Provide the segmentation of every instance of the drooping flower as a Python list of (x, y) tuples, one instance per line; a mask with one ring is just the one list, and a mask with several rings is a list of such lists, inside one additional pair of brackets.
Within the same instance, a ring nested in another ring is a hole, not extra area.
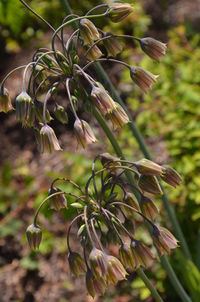
[(86, 265), (84, 260), (81, 255), (75, 252), (70, 252), (68, 256), (68, 260), (71, 273), (75, 276), (78, 277), (81, 275), (85, 274), (86, 270)]
[(38, 225), (32, 224), (29, 226), (28, 227), (26, 231), (26, 234), (29, 245), (31, 249), (35, 249), (39, 248), (40, 243), (42, 238), (42, 233), (41, 229)]
[[(51, 197), (50, 200), (50, 208), (55, 210), (58, 211), (63, 208), (66, 208), (67, 207), (67, 203), (64, 193), (63, 194), (59, 194)], [(60, 189), (56, 188), (50, 188), (48, 194), (49, 196), (55, 193), (62, 192)]]
[(22, 126), (25, 127), (32, 127), (34, 123), (35, 116), (33, 100), (32, 99), (26, 92), (23, 91), (17, 96), (16, 101), (16, 118), (18, 122), (22, 123)]
[(64, 108), (64, 107), (57, 104), (56, 105), (54, 109), (54, 115), (56, 116), (57, 120), (58, 120), (63, 124), (67, 124), (68, 122), (68, 117), (67, 113)]
[(135, 163), (135, 165), (139, 173), (143, 175), (161, 176), (165, 171), (165, 170), (166, 169), (150, 160), (143, 158)]
[(108, 265), (107, 278), (108, 283), (115, 284), (113, 285), (117, 284), (118, 281), (126, 279), (126, 277), (127, 273), (122, 264), (116, 257), (108, 255), (107, 258)]
[(85, 18), (83, 19), (81, 19), (79, 25), (81, 37), (83, 38), (84, 43), (90, 45), (95, 41), (99, 39), (100, 37), (99, 33), (96, 27), (89, 19)]
[(119, 22), (126, 18), (129, 15), (133, 12), (133, 7), (128, 3), (120, 3), (114, 2), (109, 4), (109, 16), (113, 23), (114, 22)]
[(11, 99), (8, 91), (6, 88), (3, 88), (3, 90), (0, 89), (0, 112), (8, 113), (7, 112), (14, 109), (12, 105)]
[(89, 256), (89, 259), (91, 270), (93, 273), (97, 278), (101, 276), (105, 276), (107, 272), (107, 262), (106, 255), (100, 250), (94, 247), (91, 252)]
[(131, 248), (132, 254), (135, 260), (136, 267), (143, 266), (141, 267), (147, 268), (151, 266), (153, 261), (153, 257), (150, 250), (143, 242), (137, 240), (131, 242)]
[[(103, 41), (104, 47), (106, 48), (107, 54), (108, 56), (115, 57), (120, 53), (122, 52), (123, 48), (121, 44), (118, 40), (118, 39), (114, 37), (109, 37), (111, 38), (105, 39)], [(103, 36), (105, 37), (110, 35), (111, 34), (107, 33)]]
[(62, 150), (60, 146), (57, 138), (54, 131), (50, 126), (46, 125), (45, 125), (41, 128), (40, 133), (40, 149), (42, 153), (51, 153), (54, 151), (58, 151)]
[(161, 177), (163, 180), (164, 181), (170, 185), (174, 187), (179, 186), (182, 180), (182, 179), (178, 172), (174, 169), (172, 167), (166, 166), (165, 166), (165, 171)]
[(155, 176), (147, 175), (142, 175), (139, 177), (138, 184), (139, 188), (143, 191), (151, 194), (158, 195), (162, 195), (163, 193), (163, 192), (156, 177)]
[(178, 247), (178, 242), (177, 240), (170, 231), (165, 228), (160, 226), (156, 226), (153, 231), (153, 240), (155, 245), (158, 249), (161, 255), (162, 255), (165, 253), (170, 254), (170, 250)]
[(132, 79), (139, 87), (144, 93), (147, 93), (152, 87), (153, 83), (155, 83), (158, 77), (158, 75), (155, 75), (141, 67), (131, 67), (130, 71), (130, 75)]
[(121, 262), (124, 266), (125, 268), (129, 269), (133, 269), (135, 268), (135, 264), (133, 256), (131, 250), (130, 246), (128, 244), (124, 244), (120, 246), (119, 251), (119, 257)]
[(139, 40), (142, 50), (150, 57), (154, 60), (159, 61), (161, 57), (165, 55), (166, 54), (166, 50), (167, 48), (166, 44), (159, 41), (155, 39), (150, 37), (146, 37)]
[(115, 103), (114, 101), (103, 87), (99, 87), (95, 86), (92, 88), (91, 95), (91, 96), (93, 100), (95, 105), (104, 117), (110, 110), (111, 110), (115, 107)]
[(93, 61), (99, 59), (103, 54), (97, 45), (94, 45), (90, 50), (87, 55), (87, 58), (91, 61)]
[(114, 130), (115, 130), (122, 127), (129, 122), (129, 118), (128, 116), (122, 107), (122, 106), (117, 103), (115, 103), (115, 105), (114, 109), (110, 110), (106, 115), (108, 119), (110, 119), (111, 122)]
[(86, 285), (88, 292), (93, 298), (97, 295), (101, 296), (104, 295), (106, 288), (106, 281), (102, 276), (96, 277), (92, 272), (90, 269), (88, 269), (86, 275)]
[(159, 211), (157, 207), (153, 202), (151, 199), (146, 196), (142, 195), (141, 200), (141, 208), (142, 212), (146, 217), (152, 221), (154, 221), (154, 220), (157, 216), (159, 212)]
[(87, 122), (83, 120), (77, 119), (76, 120), (74, 124), (74, 128), (75, 134), (77, 138), (78, 143), (84, 148), (85, 148), (87, 144), (90, 144), (96, 142), (96, 138), (91, 128)]

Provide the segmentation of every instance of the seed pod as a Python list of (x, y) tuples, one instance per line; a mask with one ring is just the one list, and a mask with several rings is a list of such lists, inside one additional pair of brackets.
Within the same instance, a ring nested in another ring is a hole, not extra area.
[[(120, 43), (117, 38), (113, 37), (109, 37), (111, 38), (105, 39), (103, 41), (104, 47), (106, 48), (107, 54), (108, 56), (115, 57), (120, 53), (122, 52), (123, 48), (121, 44)], [(106, 33), (105, 37), (111, 35), (108, 33)]]
[(127, 3), (119, 3), (116, 2), (109, 4), (109, 16), (112, 22), (119, 22), (126, 18), (127, 16), (133, 12), (133, 9), (131, 5)]
[(16, 101), (16, 118), (18, 122), (22, 123), (22, 126), (25, 127), (32, 127), (34, 123), (35, 116), (34, 111), (34, 106), (33, 102), (31, 98), (27, 93), (23, 91), (17, 96)]
[(2, 91), (0, 88), (0, 112), (8, 113), (7, 112), (14, 109), (12, 105), (11, 98), (10, 98), (8, 90), (5, 88), (4, 87)]
[(132, 79), (144, 93), (147, 93), (152, 87), (153, 83), (155, 83), (158, 77), (158, 75), (154, 75), (150, 72), (141, 67), (132, 67), (130, 71), (130, 75)]
[(108, 266), (107, 279), (108, 283), (114, 284), (114, 285), (118, 283), (118, 281), (125, 279), (126, 279), (126, 277), (127, 273), (122, 264), (116, 257), (108, 255), (107, 258)]
[(110, 110), (106, 115), (108, 119), (110, 119), (114, 130), (115, 130), (122, 127), (129, 122), (129, 118), (128, 116), (122, 107), (117, 103), (115, 103), (115, 105), (114, 109)]
[(93, 44), (92, 43), (100, 38), (99, 32), (98, 31), (94, 24), (88, 19), (85, 18), (80, 20), (79, 25), (81, 37), (83, 38), (84, 44), (89, 45)]
[(163, 172), (164, 174), (165, 169), (161, 166), (155, 163), (150, 160), (144, 158), (136, 162), (135, 165), (139, 173), (143, 175), (161, 176), (162, 174)]
[(150, 57), (154, 60), (159, 61), (161, 57), (165, 55), (166, 54), (166, 50), (167, 48), (166, 44), (159, 41), (150, 37), (146, 37), (139, 40), (140, 44), (141, 47), (144, 52)]
[(143, 191), (156, 195), (162, 195), (163, 193), (158, 181), (156, 177), (154, 176), (146, 175), (142, 175), (139, 177), (138, 184), (139, 188)]
[(77, 138), (78, 143), (79, 143), (84, 149), (88, 143), (89, 144), (96, 142), (96, 139), (94, 134), (91, 128), (87, 122), (83, 120), (77, 119), (76, 120), (74, 124), (74, 128), (75, 134)]
[(157, 207), (150, 198), (146, 197), (147, 196), (142, 195), (141, 200), (141, 208), (142, 212), (149, 220), (154, 221), (157, 216), (159, 213), (159, 211)]
[(89, 268), (86, 274), (86, 285), (88, 292), (93, 298), (97, 295), (101, 295), (100, 296), (104, 295), (106, 287), (106, 283), (105, 279), (101, 276), (100, 275), (97, 279), (90, 269)]
[(89, 260), (92, 273), (94, 274), (96, 278), (99, 278), (101, 276), (105, 277), (105, 276), (107, 272), (107, 262), (106, 255), (100, 250), (94, 247), (91, 252), (89, 256)]
[(88, 53), (87, 58), (91, 61), (93, 61), (100, 58), (103, 54), (99, 48), (98, 49), (97, 45), (94, 45), (90, 50)]
[(81, 256), (81, 255), (75, 252), (70, 252), (68, 256), (68, 260), (71, 273), (76, 277), (80, 277), (78, 276), (85, 274), (86, 270), (86, 265), (84, 260)]
[(54, 114), (58, 121), (59, 121), (63, 124), (67, 124), (68, 122), (68, 116), (66, 111), (65, 110), (63, 106), (61, 106), (56, 103), (54, 110)]
[(110, 110), (111, 110), (115, 108), (115, 103), (108, 93), (107, 92), (103, 87), (98, 87), (94, 86), (91, 92), (91, 96), (93, 100), (95, 105), (104, 117)]
[[(67, 206), (67, 201), (64, 194), (65, 193), (57, 195), (51, 197), (50, 200), (50, 208), (55, 210), (58, 211), (63, 208), (66, 208)], [(53, 194), (59, 192), (63, 192), (59, 189), (57, 188), (50, 188), (48, 192), (48, 196), (52, 195)]]
[(153, 231), (153, 241), (155, 245), (158, 249), (161, 255), (165, 254), (163, 253), (170, 254), (170, 249), (174, 249), (178, 247), (178, 242), (171, 232), (165, 228), (160, 226), (156, 226)]
[(181, 177), (176, 170), (171, 167), (167, 166), (165, 166), (164, 169), (165, 169), (163, 175), (162, 173), (161, 177), (163, 180), (164, 181), (170, 185), (174, 187), (179, 186), (182, 180), (182, 178)]
[(31, 249), (35, 249), (39, 248), (40, 243), (42, 238), (42, 232), (39, 226), (35, 225), (36, 224), (32, 224), (27, 228), (26, 233), (27, 239), (30, 247)]
[(50, 126), (46, 125), (45, 125), (41, 128), (40, 132), (41, 140), (41, 147), (40, 149), (42, 153), (51, 153), (54, 151), (58, 151), (62, 150), (60, 146), (57, 138), (54, 131)]

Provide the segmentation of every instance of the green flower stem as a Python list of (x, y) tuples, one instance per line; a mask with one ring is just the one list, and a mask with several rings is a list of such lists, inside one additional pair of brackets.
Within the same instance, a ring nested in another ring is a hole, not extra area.
[[(138, 144), (140, 149), (144, 155), (147, 159), (151, 159), (151, 156), (149, 152), (142, 136), (139, 130), (136, 126), (130, 113), (127, 109), (121, 98), (119, 94), (113, 85), (110, 79), (107, 74), (99, 63), (94, 63), (97, 72), (107, 85), (107, 87), (111, 94), (114, 98), (123, 108), (127, 114), (130, 120), (129, 127)], [(187, 258), (192, 259), (191, 254), (177, 218), (173, 207), (171, 206), (169, 202), (166, 194), (163, 194), (162, 198), (164, 205), (169, 217), (173, 227), (174, 232), (177, 238), (179, 239), (181, 248), (183, 252)], [(72, 12), (68, 0), (60, 0), (67, 14), (71, 14)], [(75, 29), (79, 28), (76, 22), (73, 22), (72, 25)], [(118, 151), (120, 155), (120, 151), (118, 150)]]
[(144, 272), (141, 268), (138, 268), (136, 271), (139, 277), (142, 279), (146, 286), (148, 288), (155, 299), (156, 302), (161, 302), (163, 301), (159, 294), (158, 293), (156, 289), (152, 284)]
[[(161, 258), (161, 262), (167, 273), (172, 285), (179, 296), (183, 302), (192, 302), (192, 301), (185, 291), (178, 279), (166, 256), (164, 254)], [(94, 115), (102, 128), (110, 141), (117, 155), (118, 156), (125, 160), (125, 158), (117, 141), (113, 133), (108, 126), (105, 120), (101, 115), (95, 107), (93, 110)], [(130, 184), (134, 186), (135, 184), (134, 177), (133, 179), (132, 174), (130, 171), (126, 171), (126, 176)], [(151, 291), (151, 288), (148, 287), (155, 299), (154, 292)], [(137, 191), (137, 195), (136, 198), (138, 196), (138, 192)]]

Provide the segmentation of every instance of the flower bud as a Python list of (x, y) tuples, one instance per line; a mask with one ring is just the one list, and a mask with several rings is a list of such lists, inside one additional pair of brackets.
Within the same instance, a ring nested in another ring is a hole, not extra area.
[(27, 239), (30, 247), (31, 249), (35, 249), (39, 248), (40, 243), (42, 238), (42, 232), (39, 226), (35, 225), (36, 224), (32, 224), (27, 228), (26, 233)]
[(93, 87), (92, 91), (91, 92), (91, 96), (94, 102), (94, 103), (103, 116), (104, 116), (111, 110), (115, 107), (115, 103), (108, 93), (107, 92), (103, 87)]
[(91, 252), (89, 256), (89, 260), (92, 273), (94, 274), (96, 278), (99, 278), (101, 276), (105, 276), (107, 272), (107, 266), (106, 255), (100, 250), (94, 247)]
[(106, 287), (106, 283), (105, 279), (101, 276), (100, 275), (97, 279), (90, 269), (89, 271), (89, 268), (86, 274), (86, 285), (88, 292), (93, 298), (97, 295), (101, 295), (100, 296), (104, 295)]
[(74, 128), (75, 134), (77, 138), (78, 143), (84, 148), (85, 148), (87, 144), (90, 144), (96, 142), (96, 139), (94, 134), (91, 128), (87, 122), (83, 120), (77, 119), (76, 120), (74, 124)]
[(153, 241), (155, 245), (159, 251), (162, 256), (165, 253), (170, 254), (170, 250), (173, 249), (177, 248), (178, 244), (178, 242), (171, 232), (165, 228), (160, 226), (156, 226), (153, 231)]
[(131, 251), (130, 246), (126, 245), (128, 244), (125, 244), (121, 245), (121, 246), (119, 250), (119, 257), (121, 262), (124, 266), (125, 268), (129, 269), (133, 269), (135, 268), (135, 264), (133, 256)]
[(181, 177), (176, 170), (171, 167), (167, 166), (167, 167), (165, 166), (164, 168), (165, 170), (162, 176), (161, 177), (163, 180), (164, 181), (170, 185), (174, 187), (178, 186), (181, 183), (182, 179)]
[(68, 260), (71, 273), (76, 277), (80, 277), (78, 276), (85, 274), (86, 270), (86, 265), (84, 260), (81, 256), (81, 255), (75, 252), (70, 252), (68, 256)]
[(14, 109), (11, 102), (11, 98), (10, 98), (8, 90), (5, 88), (4, 87), (2, 91), (0, 88), (0, 112), (8, 113), (7, 112)]
[(153, 261), (153, 257), (149, 249), (140, 241), (132, 241), (131, 245), (131, 249), (132, 253), (137, 261), (137, 267), (141, 266), (145, 268), (147, 268), (151, 266)]
[(161, 176), (162, 174), (165, 170), (163, 167), (155, 163), (150, 160), (143, 158), (135, 163), (135, 165), (139, 173), (143, 175)]
[(110, 110), (107, 114), (107, 116), (111, 121), (114, 130), (115, 130), (122, 127), (129, 122), (129, 118), (128, 116), (122, 107), (117, 103), (115, 103), (115, 105), (114, 109)]
[(139, 87), (144, 93), (147, 93), (152, 87), (153, 83), (155, 83), (157, 78), (158, 78), (158, 75), (154, 75), (150, 72), (141, 67), (132, 67), (130, 71), (130, 75), (132, 79)]
[(93, 61), (100, 58), (103, 54), (99, 48), (98, 49), (97, 45), (94, 45), (90, 50), (87, 55), (87, 58), (91, 61)]
[(109, 4), (109, 16), (113, 23), (114, 22), (119, 22), (124, 19), (130, 14), (133, 12), (133, 9), (131, 5), (127, 3), (118, 3), (114, 2), (114, 3)]
[(56, 102), (56, 105), (54, 109), (54, 114), (58, 121), (59, 121), (63, 124), (67, 124), (68, 122), (68, 117), (67, 113), (64, 108), (65, 107), (58, 105)]
[[(113, 37), (109, 37), (111, 38), (105, 39), (103, 41), (104, 47), (106, 48), (107, 54), (108, 56), (115, 57), (120, 53), (122, 52), (123, 48), (121, 44), (120, 43), (117, 38)], [(108, 32), (105, 36), (105, 37), (110, 35)]]
[[(66, 208), (67, 207), (67, 203), (64, 193), (63, 194), (59, 194), (51, 197), (50, 200), (50, 208), (55, 210), (58, 211), (63, 208)], [(52, 195), (53, 194), (59, 192), (63, 192), (59, 189), (57, 188), (50, 188), (48, 192), (48, 196)]]
[(107, 279), (108, 283), (115, 284), (113, 285), (117, 284), (117, 282), (121, 280), (126, 279), (126, 275), (127, 273), (122, 264), (116, 257), (112, 256), (108, 255), (110, 256), (107, 256), (108, 266)]
[(16, 118), (18, 122), (21, 122), (23, 127), (32, 127), (34, 122), (34, 110), (33, 106), (34, 106), (33, 102), (31, 98), (27, 93), (23, 91), (17, 96), (16, 101)]
[(54, 151), (58, 151), (62, 150), (60, 146), (57, 138), (54, 131), (50, 126), (46, 125), (45, 125), (41, 128), (40, 132), (41, 140), (41, 148), (40, 148), (42, 153), (51, 153)]
[(154, 221), (157, 216), (159, 212), (158, 208), (157, 207), (150, 198), (146, 197), (147, 196), (142, 195), (141, 200), (141, 208), (142, 212), (149, 220)]
[(88, 19), (84, 18), (85, 19), (81, 19), (79, 25), (81, 37), (83, 38), (84, 44), (89, 45), (94, 44), (92, 43), (100, 38), (100, 37), (99, 33), (97, 29), (93, 23)]
[(47, 54), (46, 53), (44, 57), (42, 54), (42, 61), (46, 64), (48, 68), (56, 67), (56, 65), (54, 59), (49, 55)]
[(65, 76), (69, 76), (71, 71), (70, 67), (67, 61), (67, 58), (59, 51), (57, 51), (56, 54), (56, 59), (58, 63), (58, 64), (62, 70)]
[(154, 176), (146, 175), (142, 175), (139, 177), (138, 184), (138, 185), (142, 191), (145, 191), (152, 194), (157, 195), (162, 195), (163, 193), (158, 181), (156, 177)]
[(154, 60), (159, 61), (160, 58), (166, 54), (166, 50), (167, 48), (166, 44), (159, 41), (150, 37), (146, 37), (139, 40), (140, 44), (141, 47), (144, 52), (150, 57)]

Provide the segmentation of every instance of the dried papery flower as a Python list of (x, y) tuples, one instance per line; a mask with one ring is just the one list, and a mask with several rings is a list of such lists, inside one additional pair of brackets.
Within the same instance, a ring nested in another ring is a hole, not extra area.
[(155, 39), (150, 37), (146, 37), (139, 40), (142, 50), (150, 57), (154, 60), (159, 61), (161, 57), (165, 55), (166, 53), (167, 46), (166, 44), (159, 41)]
[(119, 22), (126, 18), (129, 15), (133, 12), (133, 8), (130, 4), (126, 3), (120, 3), (114, 2), (109, 4), (109, 16), (113, 23), (114, 22)]
[(41, 140), (40, 139), (41, 144), (40, 149), (42, 153), (51, 153), (54, 151), (58, 151), (62, 150), (60, 146), (57, 138), (54, 131), (50, 126), (46, 125), (45, 125), (41, 128), (40, 132)]
[(93, 100), (95, 105), (104, 117), (110, 110), (111, 110), (115, 107), (115, 103), (114, 101), (103, 87), (101, 86), (99, 87), (95, 86), (92, 88), (91, 95), (91, 96)]
[(122, 264), (116, 257), (108, 255), (107, 258), (108, 266), (107, 279), (108, 283), (115, 284), (113, 285), (117, 284), (118, 281), (126, 279), (126, 277), (127, 273)]
[(144, 93), (147, 93), (152, 87), (153, 83), (155, 83), (158, 77), (158, 75), (155, 75), (141, 67), (131, 67), (130, 71), (130, 75), (132, 79), (140, 88)]
[(138, 184), (139, 188), (143, 191), (147, 192), (151, 194), (158, 195), (162, 195), (163, 193), (158, 181), (156, 177), (155, 176), (147, 175), (142, 175), (139, 177)]
[(32, 127), (34, 122), (34, 110), (33, 106), (34, 106), (33, 102), (31, 98), (27, 93), (23, 91), (17, 96), (16, 101), (16, 118), (18, 122), (22, 123), (22, 126), (25, 127)]
[(172, 167), (166, 166), (164, 167), (165, 171), (162, 175), (161, 177), (163, 180), (164, 181), (170, 185), (174, 187), (179, 186), (182, 180), (182, 179), (178, 172), (174, 169)]
[[(50, 208), (55, 210), (58, 211), (62, 209), (62, 208), (66, 208), (67, 206), (67, 201), (65, 197), (64, 192), (63, 194), (59, 194), (51, 197), (50, 200)], [(48, 192), (48, 196), (49, 196), (55, 193), (62, 192), (60, 189), (56, 188), (50, 188)]]
[(119, 251), (119, 257), (121, 262), (124, 266), (125, 268), (129, 269), (133, 269), (135, 268), (135, 264), (133, 256), (131, 250), (130, 246), (128, 244), (124, 244), (120, 246)]
[(142, 212), (146, 217), (152, 221), (154, 221), (157, 216), (159, 213), (159, 211), (157, 207), (150, 198), (146, 197), (147, 196), (142, 195), (141, 200), (141, 208)]
[(42, 238), (42, 233), (41, 229), (38, 225), (32, 224), (29, 226), (28, 227), (26, 231), (26, 234), (29, 245), (31, 249), (35, 249), (39, 248), (40, 243)]
[(139, 173), (143, 175), (161, 176), (165, 171), (165, 170), (166, 169), (150, 160), (143, 158), (135, 163), (135, 165)]
[(156, 226), (153, 231), (153, 241), (155, 245), (159, 251), (162, 256), (165, 253), (170, 254), (170, 250), (178, 247), (178, 242), (171, 232), (165, 228), (160, 226)]
[(86, 285), (88, 292), (93, 298), (97, 295), (101, 296), (104, 295), (106, 288), (106, 283), (105, 279), (101, 276), (100, 275), (97, 279), (90, 269), (89, 271), (89, 268), (86, 274)]
[(64, 108), (64, 107), (57, 104), (56, 105), (54, 109), (54, 114), (58, 121), (59, 121), (63, 124), (67, 124), (68, 122), (68, 117), (67, 113)]
[(87, 144), (90, 144), (96, 142), (96, 138), (91, 128), (87, 122), (83, 120), (77, 119), (76, 120), (74, 124), (74, 128), (75, 134), (77, 138), (78, 143), (84, 148), (85, 148)]
[(97, 45), (94, 45), (90, 50), (87, 55), (87, 58), (91, 61), (93, 61), (100, 58), (103, 54)]
[(106, 117), (111, 121), (114, 130), (115, 130), (122, 127), (129, 122), (129, 118), (128, 116), (122, 107), (117, 103), (115, 103), (115, 107), (107, 113)]
[(105, 253), (98, 249), (94, 247), (91, 252), (89, 256), (89, 259), (91, 270), (92, 271), (96, 278), (98, 278), (101, 276), (105, 277), (105, 276), (107, 272), (107, 261)]
[(70, 270), (73, 276), (79, 277), (81, 275), (85, 274), (87, 269), (86, 270), (86, 265), (84, 260), (81, 255), (75, 252), (69, 252), (68, 259)]
[(0, 88), (0, 112), (8, 113), (7, 112), (14, 109), (12, 105), (11, 99), (8, 91), (6, 88), (5, 89), (4, 87), (2, 92)]
[(137, 261), (139, 261), (139, 266), (141, 266), (145, 268), (147, 268), (151, 266), (153, 262), (153, 257), (150, 250), (143, 242), (139, 241), (135, 241), (134, 244), (132, 242), (131, 247), (132, 253), (136, 255)]
[[(122, 52), (123, 48), (121, 44), (120, 43), (117, 38), (113, 37), (109, 37), (111, 38), (105, 39), (103, 41), (104, 47), (106, 48), (107, 54), (108, 56), (115, 57), (120, 53)], [(107, 33), (103, 36), (105, 37), (110, 35), (111, 34)]]
[(92, 43), (100, 38), (99, 32), (98, 31), (94, 24), (88, 19), (84, 18), (85, 19), (81, 19), (79, 23), (79, 27), (81, 36), (83, 38), (84, 44), (89, 45), (93, 44)]

